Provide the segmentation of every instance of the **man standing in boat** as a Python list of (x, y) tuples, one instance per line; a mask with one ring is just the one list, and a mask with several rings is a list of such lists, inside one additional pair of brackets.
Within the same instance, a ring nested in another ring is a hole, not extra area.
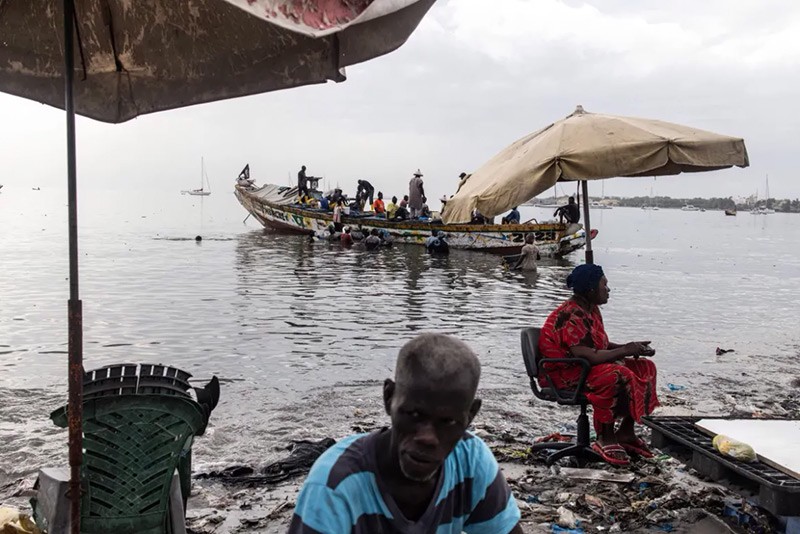
[(369, 197), (368, 198), (370, 207), (373, 203), (374, 188), (371, 183), (366, 180), (358, 180), (358, 186), (356, 196), (357, 200), (362, 198), (362, 192), (365, 198)]
[(423, 198), (425, 196), (421, 171), (418, 169), (409, 183), (409, 200), (408, 204), (411, 212), (411, 218), (417, 218), (421, 216), (422, 207), (424, 203)]
[(306, 167), (307, 166), (303, 165), (298, 173), (298, 196), (302, 196), (308, 192), (307, 185)]

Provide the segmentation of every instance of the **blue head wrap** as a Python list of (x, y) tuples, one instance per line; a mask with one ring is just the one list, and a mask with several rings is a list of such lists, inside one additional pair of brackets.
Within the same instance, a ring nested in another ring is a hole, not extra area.
[(585, 294), (598, 287), (599, 282), (604, 275), (603, 269), (599, 265), (591, 264), (583, 264), (576, 267), (567, 278), (567, 287), (572, 288), (576, 294)]

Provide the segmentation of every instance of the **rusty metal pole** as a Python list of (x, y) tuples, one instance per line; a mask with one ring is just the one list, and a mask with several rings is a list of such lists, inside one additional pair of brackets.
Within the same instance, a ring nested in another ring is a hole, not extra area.
[(586, 264), (593, 264), (594, 262), (591, 235), (590, 212), (589, 207), (588, 180), (582, 180), (581, 184), (583, 196), (583, 203), (585, 227), (586, 238), (585, 257)]
[(70, 292), (68, 305), (68, 411), (70, 480), (69, 491), (71, 517), (70, 530), (71, 534), (80, 534), (81, 512), (82, 417), (83, 370), (82, 355), (82, 307), (79, 295), (77, 210), (75, 119), (73, 96), (74, 61), (74, 0), (63, 0), (64, 12), (65, 102), (67, 141), (68, 205), (69, 255), (69, 280)]

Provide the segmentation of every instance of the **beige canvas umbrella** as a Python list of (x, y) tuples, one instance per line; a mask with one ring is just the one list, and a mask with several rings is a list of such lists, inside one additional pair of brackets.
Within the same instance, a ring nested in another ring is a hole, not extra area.
[[(622, 177), (675, 175), (685, 172), (709, 171), (733, 166), (746, 167), (749, 163), (744, 140), (663, 121), (590, 113), (579, 106), (571, 115), (513, 143), (480, 167), (448, 202), (444, 217), (446, 223), (469, 222), (474, 208), (489, 217), (495, 216), (536, 196), (562, 181), (583, 181), (584, 218), (588, 236), (590, 231), (586, 180)], [(587, 261), (591, 261), (591, 241), (587, 241)]]
[(343, 68), (388, 53), (403, 44), (436, 0), (65, 0), (0, 0), (0, 91), (66, 109), (70, 295), (68, 305), (70, 495), (75, 496), (71, 502), (71, 533), (80, 533), (80, 467), (82, 460), (82, 305), (79, 297), (75, 136), (74, 113), (116, 124), (146, 113), (308, 84), (345, 80)]

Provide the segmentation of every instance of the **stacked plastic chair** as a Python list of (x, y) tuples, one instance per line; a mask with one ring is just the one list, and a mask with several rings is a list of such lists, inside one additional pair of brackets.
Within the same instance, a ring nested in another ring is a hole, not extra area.
[[(174, 367), (148, 364), (124, 364), (104, 367), (85, 373), (83, 412), (84, 451), (82, 468), (81, 533), (145, 534), (180, 534), (186, 531), (184, 514), (191, 483), (191, 450), (194, 437), (204, 434), (211, 412), (219, 400), (219, 382), (215, 376), (204, 388), (193, 388), (189, 383), (190, 374)], [(69, 523), (69, 501), (65, 494), (69, 474), (67, 469), (40, 469), (37, 497), (31, 500), (36, 523), (50, 533), (67, 532)], [(63, 407), (50, 414), (54, 423), (64, 429), (68, 426), (67, 408)]]

